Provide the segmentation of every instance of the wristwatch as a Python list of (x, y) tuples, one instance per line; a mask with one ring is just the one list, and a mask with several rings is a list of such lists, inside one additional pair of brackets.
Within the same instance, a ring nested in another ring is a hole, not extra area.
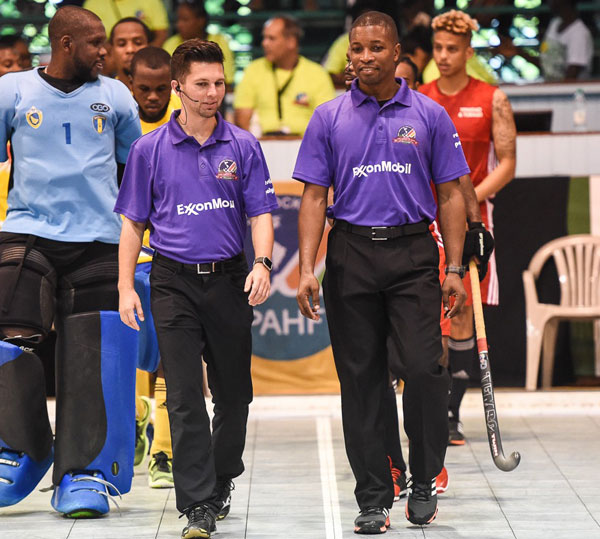
[(272, 267), (273, 265), (271, 260), (267, 257), (256, 257), (253, 263), (253, 266), (258, 263), (262, 264), (270, 273), (272, 271)]
[(462, 265), (458, 266), (449, 265), (451, 266), (445, 266), (445, 274), (447, 275), (450, 273), (454, 273), (459, 275), (461, 279), (464, 278), (466, 271), (466, 267)]

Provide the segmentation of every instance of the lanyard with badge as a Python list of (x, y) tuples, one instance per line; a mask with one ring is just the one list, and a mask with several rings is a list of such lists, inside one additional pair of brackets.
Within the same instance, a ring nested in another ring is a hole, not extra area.
[[(278, 82), (276, 72), (276, 66), (272, 63), (272, 68), (273, 76), (277, 93), (277, 102), (279, 121), (281, 125), (283, 115), (282, 110), (282, 96), (283, 94), (289, 86), (293, 79), (295, 74), (297, 65), (295, 66), (286, 82), (285, 82), (281, 88), (278, 87)], [(286, 126), (280, 125), (280, 131), (276, 132), (269, 132), (264, 134), (268, 134), (290, 134), (290, 128)]]

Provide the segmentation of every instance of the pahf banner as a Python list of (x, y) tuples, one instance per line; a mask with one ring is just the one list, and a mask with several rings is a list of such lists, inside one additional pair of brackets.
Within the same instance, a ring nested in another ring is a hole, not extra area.
[[(300, 182), (273, 182), (280, 208), (273, 213), (275, 236), (271, 282), (271, 295), (265, 303), (254, 308), (252, 374), (255, 394), (290, 394), (339, 393), (339, 384), (335, 370), (328, 332), (323, 300), (321, 295), (321, 316), (319, 321), (308, 320), (302, 316), (297, 305), (296, 295), (299, 278), (298, 235), (297, 224), (303, 186)], [(324, 274), (327, 236), (329, 229), (328, 224), (319, 250), (315, 267), (315, 273), (321, 281)], [(251, 261), (253, 256), (251, 241), (247, 241), (247, 254)]]

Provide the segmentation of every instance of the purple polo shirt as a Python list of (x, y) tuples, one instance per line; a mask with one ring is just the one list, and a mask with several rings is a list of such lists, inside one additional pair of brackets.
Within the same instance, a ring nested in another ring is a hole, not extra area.
[(278, 207), (273, 187), (261, 148), (254, 136), (217, 116), (217, 125), (213, 133), (203, 145), (185, 133), (176, 120), (180, 111), (175, 111), (167, 123), (137, 140), (131, 147), (114, 211), (136, 222), (150, 222), (150, 245), (161, 254), (183, 263), (201, 263), (228, 259), (242, 252), (247, 223), (246, 218), (270, 212)]
[(400, 87), (393, 98), (380, 107), (374, 97), (368, 96), (359, 89), (357, 79), (353, 82), (351, 90), (335, 99), (317, 107), (311, 119), (302, 142), (293, 175), (296, 180), (328, 187), (334, 185), (333, 217), (364, 226), (395, 226), (423, 221), (432, 222), (436, 216), (436, 205), (430, 184), (450, 181), (470, 172), (455, 128), (444, 108), (422, 94), (410, 90), (404, 80), (398, 79)]

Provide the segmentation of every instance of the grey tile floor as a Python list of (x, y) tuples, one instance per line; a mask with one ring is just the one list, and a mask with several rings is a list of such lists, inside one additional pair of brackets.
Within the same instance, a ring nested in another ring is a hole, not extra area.
[[(404, 502), (397, 502), (391, 513), (392, 524), (387, 537), (451, 539), (509, 539), (600, 539), (600, 392), (589, 392), (583, 399), (577, 393), (536, 395), (506, 392), (499, 395), (499, 411), (505, 454), (517, 448), (522, 454), (522, 464), (510, 474), (497, 470), (491, 461), (477, 392), (467, 397), (464, 421), (468, 443), (463, 447), (448, 448), (446, 464), (450, 475), (450, 488), (439, 500), (439, 515), (432, 525), (423, 528), (410, 525), (404, 516)], [(357, 512), (353, 494), (354, 482), (344, 452), (338, 397), (273, 397), (258, 401), (251, 413), (245, 456), (246, 471), (236, 482), (231, 513), (218, 527), (216, 537), (238, 539), (343, 539), (353, 537), (352, 524)], [(178, 538), (185, 521), (178, 518), (172, 489), (152, 490), (147, 487), (147, 470), (142, 466), (137, 468), (132, 490), (108, 516), (102, 519), (74, 521), (62, 518), (50, 508), (50, 493), (35, 492), (17, 506), (0, 509), (0, 539), (122, 539)], [(549, 407), (543, 403), (561, 400), (568, 404)], [(40, 486), (50, 484), (49, 474)], [(504, 416), (500, 402), (506, 403)]]

